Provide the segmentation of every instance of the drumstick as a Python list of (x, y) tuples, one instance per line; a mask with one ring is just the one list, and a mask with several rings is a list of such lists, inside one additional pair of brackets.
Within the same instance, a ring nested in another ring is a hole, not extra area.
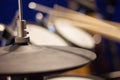
[[(81, 22), (85, 24), (88, 24), (96, 26), (101, 26), (101, 28), (106, 27), (106, 30), (108, 26), (108, 28), (112, 27), (110, 28), (116, 28), (114, 27), (118, 28), (117, 27), (109, 24), (101, 20), (88, 16), (81, 13), (80, 13), (67, 9), (64, 8), (65, 9), (61, 9), (63, 10), (67, 10), (65, 11), (70, 13), (66, 13), (60, 12), (62, 13), (56, 12), (56, 10), (54, 11), (53, 15), (58, 17), (65, 18), (77, 21)], [(58, 9), (62, 8), (63, 7), (58, 6), (56, 7), (60, 7), (56, 9)], [(61, 10), (58, 10), (58, 12), (59, 11)]]
[(111, 21), (106, 21), (108, 20), (104, 21), (109, 24), (113, 25), (119, 28), (120, 30), (120, 23)]
[(35, 3), (36, 2), (30, 2), (28, 6), (29, 8), (34, 10), (39, 11), (44, 13), (51, 14), (54, 10), (53, 9), (43, 5)]
[(91, 10), (96, 11), (96, 6), (94, 2), (96, 1), (90, 2), (90, 0), (73, 0), (75, 1), (81, 5), (85, 6), (86, 7)]
[[(64, 7), (57, 4), (54, 5), (54, 10), (60, 10), (58, 11), (68, 12), (72, 13), (80, 15), (79, 14), (79, 13), (75, 11)], [(116, 22), (108, 21), (109, 20), (104, 20), (104, 22), (110, 24), (119, 28), (120, 28), (119, 25), (120, 27), (120, 23)]]
[(91, 25), (78, 22), (69, 20), (67, 19), (58, 18), (54, 19), (54, 22), (61, 20), (64, 21), (71, 23), (71, 25), (73, 25), (80, 28), (87, 30), (94, 33), (98, 33), (108, 38), (118, 41), (120, 41), (120, 36), (117, 34), (120, 34), (120, 30), (118, 28), (114, 27), (102, 27), (102, 28), (99, 26)]
[(67, 12), (70, 13), (68, 12), (77, 14), (79, 13), (71, 9), (66, 8), (57, 4), (54, 5), (54, 10), (60, 11), (63, 12)]
[[(56, 4), (54, 5), (54, 9), (59, 11), (68, 12), (69, 13), (77, 14), (78, 16), (80, 16), (80, 13), (77, 12), (72, 10), (61, 6)], [(118, 27), (120, 29), (119, 26), (120, 26), (120, 24), (115, 22), (111, 22), (111, 21), (99, 20), (100, 19), (92, 18), (101, 21), (102, 23), (101, 25), (98, 25), (98, 26), (101, 26), (102, 27), (102, 26), (105, 26), (103, 24), (107, 24), (107, 26), (113, 25), (113, 27)], [(90, 25), (94, 25), (94, 24), (90, 23)], [(89, 16), (87, 17), (93, 18)], [(89, 22), (90, 22), (90, 21)], [(97, 24), (96, 25), (97, 25)], [(108, 25), (109, 24), (109, 25)]]
[(54, 10), (50, 8), (43, 5), (38, 4), (34, 2), (32, 2), (29, 4), (29, 8), (39, 11), (41, 11), (52, 15), (58, 17), (66, 18), (77, 21), (87, 24), (99, 26), (101, 26), (102, 29), (103, 25), (105, 27), (109, 27), (107, 28), (112, 27), (114, 28), (115, 26), (108, 24), (98, 19), (85, 15), (84, 14), (69, 10), (70, 9), (66, 10), (70, 12), (68, 13), (62, 12), (58, 10)]
[[(38, 3), (34, 3), (34, 7), (32, 9), (45, 12), (51, 14), (52, 12), (52, 15), (59, 17), (70, 19), (72, 20), (72, 21), (68, 20), (72, 23), (72, 24), (81, 28), (88, 30), (92, 32), (98, 33), (104, 35), (108, 37), (110, 37), (114, 39), (120, 40), (120, 37), (118, 35), (120, 32), (117, 27), (110, 25), (102, 21), (88, 16), (81, 13), (73, 12), (75, 13), (67, 13), (55, 10), (53, 10), (45, 6), (37, 4)], [(76, 21), (77, 21), (79, 22), (74, 22)], [(73, 20), (76, 20), (74, 21)]]
[[(79, 13), (70, 9), (63, 7), (59, 5), (55, 4), (54, 7), (55, 10), (57, 10), (61, 11), (74, 13), (79, 15)], [(120, 23), (110, 21), (104, 20), (104, 22), (112, 25), (119, 28), (120, 29), (119, 25), (120, 27)], [(103, 29), (103, 27), (99, 25), (99, 27), (102, 27)], [(113, 29), (112, 27), (111, 29)], [(104, 26), (104, 28), (105, 28), (105, 27)], [(101, 30), (101, 29), (100, 28), (100, 30)], [(98, 33), (99, 33), (99, 32), (98, 31)], [(101, 33), (100, 32), (100, 34), (101, 34)], [(104, 35), (104, 34), (103, 33), (103, 35)]]

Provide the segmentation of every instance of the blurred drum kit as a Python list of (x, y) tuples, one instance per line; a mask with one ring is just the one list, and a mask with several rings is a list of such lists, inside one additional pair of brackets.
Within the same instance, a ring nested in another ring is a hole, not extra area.
[[(0, 80), (103, 80), (105, 79), (93, 76), (72, 75), (58, 75), (58, 74), (81, 67), (87, 64), (96, 59), (96, 54), (89, 49), (94, 49), (95, 45), (96, 47), (96, 41), (92, 38), (94, 37), (87, 32), (89, 32), (96, 33), (111, 39), (118, 41), (120, 40), (120, 36), (116, 35), (120, 33), (120, 29), (103, 21), (90, 17), (80, 13), (78, 13), (62, 7), (58, 8), (58, 7), (54, 10), (38, 4), (33, 2), (30, 3), (29, 6), (32, 9), (48, 13), (51, 15), (50, 20), (53, 24), (55, 26), (56, 32), (52, 32), (38, 25), (30, 23), (26, 24), (25, 20), (23, 20), (22, 4), (22, 0), (18, 0), (19, 10), (19, 17), (17, 21), (16, 19), (17, 25), (16, 31), (14, 31), (8, 30), (5, 26), (1, 24), (0, 27), (1, 38), (4, 39), (9, 40), (11, 41), (8, 41), (11, 45), (0, 47)], [(67, 12), (61, 12), (63, 11), (61, 10), (65, 11)], [(55, 74), (54, 76), (49, 76), (52, 75)], [(75, 47), (70, 47), (73, 46)], [(84, 48), (86, 49), (81, 49)]]

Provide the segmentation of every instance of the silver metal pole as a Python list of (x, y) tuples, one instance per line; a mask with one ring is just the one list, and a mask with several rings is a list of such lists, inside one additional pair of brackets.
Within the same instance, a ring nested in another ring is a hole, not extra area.
[(27, 37), (27, 32), (25, 31), (26, 27), (26, 22), (27, 21), (23, 20), (23, 13), (22, 9), (23, 11), (22, 6), (22, 0), (18, 0), (18, 4), (19, 12), (19, 18), (17, 22), (17, 37), (15, 39), (15, 43), (22, 44), (30, 42), (29, 41), (29, 37)]
[(17, 23), (18, 25), (17, 24), (18, 28), (18, 37), (24, 37), (24, 26), (22, 22), (23, 18), (22, 5), (22, 0), (18, 0), (18, 4), (19, 12), (19, 19)]
[(22, 21), (23, 20), (23, 16), (22, 5), (22, 0), (18, 0), (19, 13), (19, 20)]

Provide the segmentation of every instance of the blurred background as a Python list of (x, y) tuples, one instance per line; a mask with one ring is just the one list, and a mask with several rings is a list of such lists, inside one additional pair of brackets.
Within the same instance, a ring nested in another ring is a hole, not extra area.
[[(51, 11), (53, 11), (55, 10), (55, 5), (62, 6), (57, 8), (56, 8), (59, 11), (65, 13), (70, 13), (73, 15), (74, 19), (73, 21), (77, 21), (78, 23), (82, 23), (80, 22), (76, 20), (78, 19), (84, 19), (88, 20), (88, 24), (90, 20), (86, 18), (88, 17), (82, 18), (84, 17), (79, 18), (78, 15), (80, 13), (84, 14), (101, 21), (106, 22), (106, 24), (113, 25), (113, 26), (118, 28), (118, 30), (119, 30), (120, 24), (119, 25), (120, 19), (120, 0), (23, 0), (23, 17), (29, 24), (33, 24), (48, 30), (49, 31), (53, 32), (64, 40), (68, 43), (72, 45), (72, 46), (76, 46), (78, 44), (74, 44), (68, 40), (64, 39), (59, 33), (59, 30), (58, 32), (54, 29), (56, 29), (54, 26), (54, 22), (50, 21), (52, 19)], [(92, 30), (94, 32), (94, 28), (91, 27), (90, 29), (92, 29), (90, 32), (89, 29), (85, 29), (85, 32), (89, 33), (95, 41), (95, 46), (91, 48), (87, 49), (95, 52), (97, 56), (97, 59), (87, 65), (86, 66), (79, 69), (73, 70), (69, 72), (65, 73), (66, 74), (76, 73), (77, 74), (86, 74), (93, 75), (106, 78), (115, 78), (119, 79), (120, 75), (119, 74), (120, 68), (120, 44), (119, 42), (120, 40), (116, 40), (116, 38), (106, 37), (104, 37), (104, 34), (101, 34), (99, 32), (104, 31), (105, 31), (105, 35), (109, 34), (109, 33), (114, 34), (114, 32), (110, 31), (106, 32), (106, 31), (108, 29), (102, 26), (98, 26), (99, 28), (98, 32), (99, 33), (92, 33)], [(0, 34), (0, 45), (3, 46), (9, 45), (12, 44), (15, 31), (16, 27), (16, 23), (18, 15), (17, 10), (18, 12), (18, 1), (16, 0), (0, 0), (0, 29), (1, 27)], [(36, 3), (44, 6), (48, 8), (43, 8), (40, 6), (39, 5), (37, 9), (35, 9), (35, 3)], [(42, 33), (39, 32), (35, 34), (32, 36), (36, 36), (37, 34), (37, 38), (33, 38), (36, 39), (40, 37)], [(119, 33), (114, 35), (119, 38), (120, 32), (117, 32)], [(6, 28), (6, 32), (3, 32), (2, 27)], [(74, 34), (70, 36), (75, 36), (77, 37), (78, 35), (83, 36), (79, 34), (75, 35)], [(76, 47), (81, 47), (86, 49), (87, 48), (82, 46), (78, 46)], [(93, 23), (97, 23), (98, 22), (93, 20)], [(36, 45), (37, 42), (34, 42), (37, 40), (33, 40), (33, 41)], [(64, 23), (59, 26), (65, 26)], [(111, 74), (115, 72), (119, 72), (114, 74)], [(94, 25), (92, 26), (96, 26), (98, 25)], [(87, 24), (85, 23), (83, 23), (83, 24)], [(117, 75), (118, 75), (118, 76), (114, 76)], [(68, 12), (67, 10), (68, 8)]]

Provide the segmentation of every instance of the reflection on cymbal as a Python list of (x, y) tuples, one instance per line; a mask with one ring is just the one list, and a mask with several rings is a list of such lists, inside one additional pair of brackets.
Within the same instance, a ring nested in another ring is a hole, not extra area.
[(36, 73), (45, 73), (50, 72), (63, 70), (72, 69), (83, 66), (84, 65), (88, 63), (96, 58), (96, 56), (93, 52), (83, 49), (78, 48), (70, 47), (47, 46), (39, 46), (25, 45), (23, 46), (15, 45), (13, 46), (9, 46), (0, 48), (1, 53), (0, 54), (0, 74), (19, 74)]

